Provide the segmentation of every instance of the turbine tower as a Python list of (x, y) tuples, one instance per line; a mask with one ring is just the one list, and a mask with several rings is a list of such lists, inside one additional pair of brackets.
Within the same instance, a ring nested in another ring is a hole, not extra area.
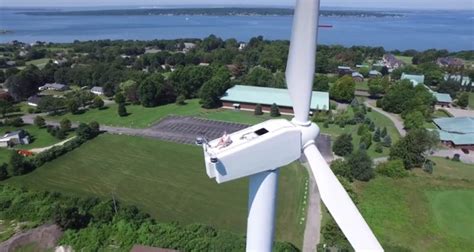
[(197, 143), (203, 145), (207, 175), (211, 178), (215, 178), (217, 182), (221, 183), (245, 177), (250, 176), (247, 229), (246, 251), (271, 252), (274, 238), (275, 206), (277, 194), (278, 173), (279, 167), (287, 165), (301, 158), (305, 158), (310, 166), (323, 202), (346, 237), (356, 251), (383, 251), (381, 246), (354, 204), (326, 162), (315, 144), (315, 140), (319, 133), (319, 127), (308, 119), (309, 114), (315, 66), (317, 31), (319, 20), (319, 0), (297, 0), (294, 14), (291, 40), (286, 71), (286, 78), (288, 90), (293, 103), (294, 117), (291, 121), (280, 119), (269, 120), (223, 137), (209, 142), (202, 138), (198, 138)]

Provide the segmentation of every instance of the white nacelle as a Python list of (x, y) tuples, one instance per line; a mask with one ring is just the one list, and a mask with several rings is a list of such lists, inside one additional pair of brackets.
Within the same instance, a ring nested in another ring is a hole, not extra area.
[(234, 133), (227, 136), (227, 142), (222, 139), (217, 139), (210, 141), (208, 145), (204, 144), (204, 151), (207, 175), (211, 178), (215, 177), (217, 182), (220, 183), (233, 180), (255, 174), (264, 171), (273, 170), (277, 168), (289, 164), (301, 157), (301, 130), (289, 121), (282, 119), (275, 120), (269, 120)]

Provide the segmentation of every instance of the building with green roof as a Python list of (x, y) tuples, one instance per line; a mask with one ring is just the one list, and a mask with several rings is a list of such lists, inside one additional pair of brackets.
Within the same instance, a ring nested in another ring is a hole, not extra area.
[(453, 118), (449, 117), (444, 118), (437, 118), (432, 120), (436, 125), (438, 127), (437, 131), (439, 132), (440, 140), (445, 144), (452, 147), (464, 149), (474, 150), (474, 117), (455, 117)]
[[(264, 111), (270, 111), (270, 107), (274, 103), (278, 105), (280, 112), (289, 114), (293, 113), (291, 98), (287, 89), (272, 88), (241, 85), (237, 85), (225, 91), (227, 92), (220, 98), (224, 108), (240, 109), (247, 110), (254, 110), (256, 105), (257, 104), (261, 104)], [(329, 92), (323, 92), (313, 91), (311, 100), (310, 109), (313, 110), (329, 110)]]
[(453, 101), (451, 97), (448, 93), (440, 93), (433, 91), (427, 86), (424, 83), (424, 75), (418, 75), (408, 74), (402, 73), (401, 79), (404, 80), (404, 79), (409, 80), (412, 82), (413, 86), (417, 86), (417, 85), (421, 84), (427, 89), (431, 92), (436, 99), (438, 105), (445, 106), (449, 106)]

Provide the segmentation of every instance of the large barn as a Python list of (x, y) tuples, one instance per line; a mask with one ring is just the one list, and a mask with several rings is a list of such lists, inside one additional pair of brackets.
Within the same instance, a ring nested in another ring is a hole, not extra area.
[[(227, 92), (221, 97), (221, 100), (224, 108), (248, 110), (254, 111), (256, 104), (261, 104), (263, 112), (269, 112), (272, 104), (274, 103), (278, 105), (280, 112), (286, 114), (293, 114), (292, 103), (288, 90), (286, 89), (238, 85), (237, 85), (225, 91)], [(329, 92), (323, 92), (313, 91), (310, 107), (312, 111), (317, 110), (329, 110)]]
[(456, 117), (454, 118), (441, 118), (433, 119), (433, 122), (437, 125), (440, 138), (441, 142), (448, 146), (461, 149), (474, 150), (474, 117)]

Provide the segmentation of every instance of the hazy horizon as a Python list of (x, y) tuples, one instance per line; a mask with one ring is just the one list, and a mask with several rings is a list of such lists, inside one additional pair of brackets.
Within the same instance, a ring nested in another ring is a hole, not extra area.
[[(203, 7), (291, 7), (295, 4), (293, 0), (238, 0), (220, 1), (202, 0), (198, 1), (194, 0), (180, 0), (176, 1), (168, 0), (161, 1), (151, 0), (140, 0), (136, 1), (128, 0), (103, 0), (99, 2), (91, 0), (64, 0), (59, 2), (55, 0), (43, 0), (40, 5), (36, 0), (0, 0), (0, 8), (88, 8), (94, 8), (147, 7), (186, 7), (190, 6)], [(441, 1), (420, 0), (414, 1), (408, 0), (386, 1), (382, 2), (374, 0), (366, 0), (355, 2), (347, 0), (333, 0), (327, 5), (325, 1), (321, 1), (322, 8), (336, 8), (359, 9), (396, 9), (429, 10), (474, 10), (474, 1), (470, 0), (453, 0), (449, 2)]]

